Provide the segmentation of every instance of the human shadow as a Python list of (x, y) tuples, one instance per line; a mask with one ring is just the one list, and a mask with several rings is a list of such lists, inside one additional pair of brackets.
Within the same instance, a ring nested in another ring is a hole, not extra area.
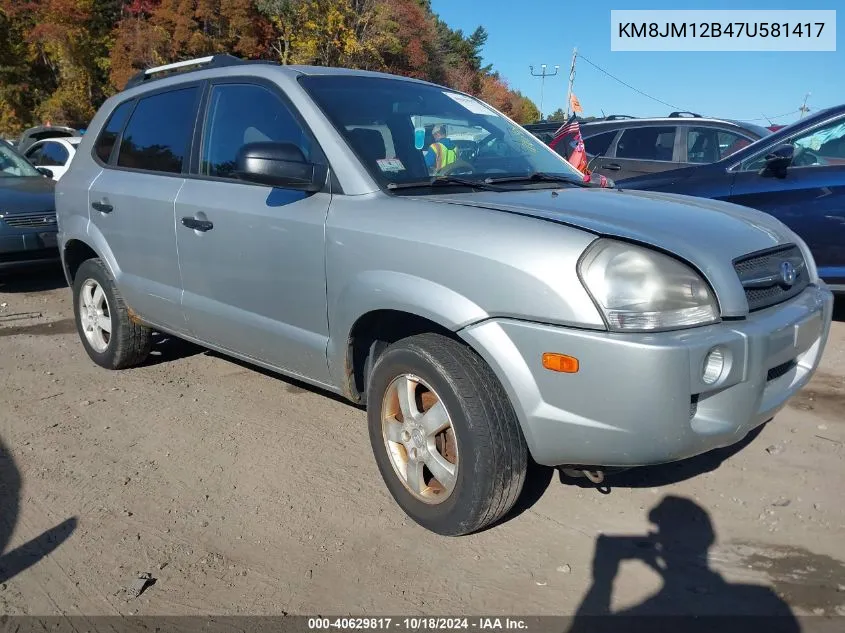
[[(686, 633), (705, 631), (766, 631), (770, 633), (795, 633), (801, 630), (797, 619), (788, 605), (770, 588), (759, 585), (727, 582), (719, 573), (709, 567), (708, 551), (716, 541), (716, 532), (707, 511), (691, 499), (669, 495), (649, 512), (648, 519), (657, 529), (645, 535), (601, 535), (597, 538), (592, 568), (593, 580), (576, 612), (568, 633), (603, 633), (607, 631), (657, 631), (665, 628)], [(661, 576), (663, 584), (659, 590), (639, 604), (615, 612), (611, 610), (613, 584), (622, 561), (639, 560)]]
[(68, 539), (77, 526), (77, 521), (75, 517), (66, 520), (33, 539), (10, 551), (4, 552), (11, 539), (18, 518), (20, 506), (20, 493), (22, 482), (21, 476), (14, 461), (0, 439), (0, 585), (45, 558)]

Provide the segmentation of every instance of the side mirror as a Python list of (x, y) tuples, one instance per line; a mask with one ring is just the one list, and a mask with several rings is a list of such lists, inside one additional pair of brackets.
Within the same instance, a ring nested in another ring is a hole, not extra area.
[(326, 181), (328, 170), (326, 166), (307, 162), (301, 150), (295, 144), (272, 142), (257, 142), (243, 145), (236, 156), (235, 174), (241, 179), (276, 187), (312, 192), (322, 191)]
[(55, 176), (54, 175), (53, 171), (48, 168), (44, 167), (37, 167), (36, 170), (44, 176), (49, 178), (53, 178)]
[(765, 165), (760, 172), (761, 175), (768, 176), (773, 175), (779, 178), (784, 178), (787, 174), (787, 170), (792, 163), (795, 152), (795, 147), (791, 144), (783, 144), (774, 148), (765, 158)]

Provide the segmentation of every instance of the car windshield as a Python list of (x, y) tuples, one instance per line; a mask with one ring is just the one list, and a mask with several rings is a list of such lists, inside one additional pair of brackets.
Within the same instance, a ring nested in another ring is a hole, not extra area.
[(27, 160), (18, 154), (11, 148), (5, 144), (0, 144), (0, 177), (41, 177), (41, 175)]
[[(479, 100), (457, 92), (431, 85), (399, 79), (358, 76), (302, 76), (299, 81), (337, 129), (344, 137), (380, 186), (397, 190), (412, 183), (425, 184), (435, 178), (451, 176), (453, 185), (466, 186), (489, 179), (509, 177), (516, 179), (507, 186), (555, 186), (552, 177), (580, 184), (584, 181), (581, 173), (525, 129), (502, 116)], [(519, 177), (529, 178), (542, 173), (546, 179), (534, 179), (520, 184)]]

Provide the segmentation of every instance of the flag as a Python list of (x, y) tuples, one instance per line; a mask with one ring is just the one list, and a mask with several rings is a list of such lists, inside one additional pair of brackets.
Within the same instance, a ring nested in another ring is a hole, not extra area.
[(579, 101), (575, 94), (571, 92), (570, 97), (570, 109), (575, 113), (583, 113), (583, 110)]
[[(574, 115), (558, 129), (553, 140), (549, 143), (550, 147), (566, 158), (568, 162), (574, 166), (580, 172), (586, 174), (588, 161), (584, 144), (577, 119)], [(559, 148), (556, 147), (561, 144), (564, 145)]]
[[(589, 161), (577, 118), (574, 115), (558, 129), (549, 145), (553, 149), (584, 175), (584, 182), (592, 182), (592, 177), (589, 168)], [(610, 183), (605, 176), (599, 175), (598, 180), (601, 187), (608, 187)]]

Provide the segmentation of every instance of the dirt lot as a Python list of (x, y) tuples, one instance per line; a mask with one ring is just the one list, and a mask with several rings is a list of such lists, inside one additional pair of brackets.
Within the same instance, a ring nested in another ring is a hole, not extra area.
[[(449, 539), (432, 535), (408, 521), (386, 492), (371, 456), (363, 411), (330, 396), (177, 341), (160, 340), (155, 356), (142, 368), (110, 373), (90, 363), (76, 337), (69, 292), (59, 274), (47, 272), (0, 284), (0, 614), (536, 614), (573, 614), (580, 606), (595, 613), (634, 606), (661, 611), (729, 612), (786, 605), (796, 614), (845, 615), (845, 468), (845, 306), (838, 306), (838, 320), (817, 378), (774, 421), (739, 446), (679, 464), (621, 474), (605, 491), (562, 479), (552, 470), (536, 469), (518, 511), (500, 526), (469, 537)], [(140, 571), (155, 579), (134, 599), (125, 590)], [(656, 530), (665, 566), (654, 565), (648, 533)]]

